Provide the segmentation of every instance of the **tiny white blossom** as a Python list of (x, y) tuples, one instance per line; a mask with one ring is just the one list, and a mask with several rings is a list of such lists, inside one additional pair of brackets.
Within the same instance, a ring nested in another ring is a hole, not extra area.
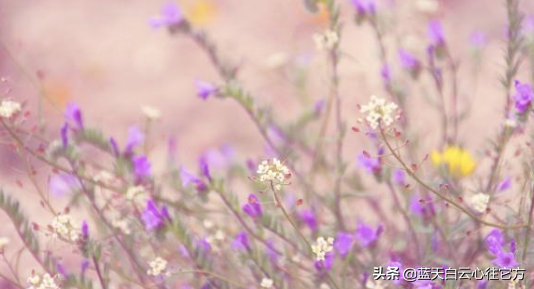
[(210, 229), (214, 227), (216, 225), (213, 222), (213, 221), (207, 219), (203, 221), (203, 226), (207, 229), (209, 230)]
[(374, 280), (368, 279), (365, 285), (365, 288), (368, 289), (384, 289), (387, 288), (383, 286), (386, 286), (379, 280)]
[(171, 274), (167, 271), (167, 268), (168, 262), (164, 259), (160, 257), (156, 257), (154, 260), (149, 262), (150, 269), (147, 272), (148, 275), (151, 275), (157, 277), (162, 275), (166, 275), (167, 276)]
[(38, 275), (34, 274), (26, 280), (32, 286), (27, 289), (60, 289), (60, 288), (56, 283), (56, 279), (47, 273), (42, 276), (42, 277)]
[(112, 181), (113, 181), (114, 177), (110, 172), (103, 170), (104, 171), (99, 171), (93, 178), (94, 181), (97, 182), (108, 183)]
[(337, 33), (336, 32), (331, 30), (328, 30), (322, 33), (318, 33), (314, 34), (313, 38), (317, 49), (320, 51), (327, 49), (329, 50), (333, 48), (339, 41), (339, 37)]
[(472, 208), (476, 211), (480, 213), (484, 213), (487, 209), (490, 198), (489, 194), (479, 193), (477, 194), (472, 196), (469, 200), (469, 202)]
[(324, 283), (323, 282), (320, 286), (320, 289), (331, 289), (331, 288), (328, 284)]
[(0, 237), (0, 252), (4, 250), (6, 246), (10, 243), (10, 240), (6, 237)]
[(319, 261), (324, 261), (325, 259), (326, 253), (330, 252), (333, 250), (334, 238), (329, 238), (325, 239), (324, 237), (319, 237), (317, 240), (316, 244), (311, 246), (313, 252), (316, 256), (316, 260)]
[(65, 214), (60, 214), (55, 216), (53, 220), (51, 225), (54, 231), (54, 237), (60, 236), (65, 238), (73, 242), (77, 241), (80, 236), (80, 231), (74, 223), (69, 215)]
[(161, 111), (153, 107), (149, 106), (144, 106), (142, 109), (143, 114), (149, 119), (152, 120), (156, 120), (160, 118), (161, 116)]
[(15, 114), (21, 111), (21, 107), (20, 103), (9, 100), (3, 100), (0, 105), (0, 117), (6, 118), (10, 118)]
[(288, 168), (281, 162), (277, 159), (273, 158), (271, 162), (266, 160), (259, 164), (257, 171), (257, 173), (259, 176), (259, 181), (267, 183), (272, 183), (275, 189), (276, 190), (280, 190), (282, 185), (285, 184), (286, 179), (290, 172)]
[(126, 235), (130, 235), (131, 233), (130, 224), (128, 220), (126, 219), (116, 218), (112, 220), (111, 225), (115, 228), (119, 229), (122, 233)]
[(373, 95), (369, 103), (361, 107), (360, 112), (366, 114), (366, 118), (365, 119), (372, 129), (377, 129), (380, 123), (385, 126), (389, 126), (394, 122), (394, 118), (392, 115), (398, 107), (396, 103), (390, 102), (386, 102), (386, 99), (379, 98)]
[(518, 125), (516, 120), (512, 118), (507, 118), (505, 121), (504, 125), (507, 127), (512, 128), (516, 128), (517, 126)]
[(128, 188), (128, 189), (126, 193), (126, 199), (130, 201), (137, 201), (145, 203), (144, 202), (149, 198), (148, 194), (143, 186), (135, 186)]
[(273, 280), (268, 278), (263, 278), (260, 285), (263, 288), (272, 288), (273, 286)]

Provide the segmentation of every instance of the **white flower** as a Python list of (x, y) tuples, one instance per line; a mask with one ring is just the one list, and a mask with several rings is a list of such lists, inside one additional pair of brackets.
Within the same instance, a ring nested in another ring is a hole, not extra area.
[(21, 111), (21, 107), (20, 103), (9, 100), (3, 100), (0, 105), (0, 117), (6, 118), (10, 118), (15, 114)]
[(339, 41), (339, 39), (338, 35), (335, 31), (329, 30), (326, 31), (322, 33), (318, 33), (314, 34), (313, 38), (317, 48), (320, 51), (327, 49), (329, 50), (333, 48)]
[(55, 279), (47, 273), (42, 276), (42, 278), (38, 275), (33, 274), (32, 276), (27, 279), (27, 281), (31, 286), (31, 287), (27, 289), (60, 289), (60, 288), (56, 283)]
[(207, 219), (203, 221), (203, 226), (207, 229), (209, 230), (210, 229), (214, 227), (216, 225), (213, 222), (213, 221)]
[(324, 261), (325, 259), (326, 253), (330, 252), (333, 250), (334, 238), (329, 238), (325, 239), (324, 237), (319, 237), (317, 240), (316, 244), (311, 246), (313, 252), (316, 256), (316, 260), (319, 261)]
[(148, 275), (151, 275), (156, 277), (162, 275), (164, 275), (169, 276), (170, 274), (167, 270), (167, 268), (168, 262), (164, 259), (160, 257), (156, 257), (153, 261), (149, 262), (150, 269), (147, 272)]
[(126, 235), (130, 235), (131, 233), (130, 225), (128, 220), (127, 219), (115, 218), (114, 220), (113, 218), (111, 225), (115, 228), (119, 229), (122, 233)]
[(0, 252), (4, 250), (4, 249), (10, 242), (11, 241), (7, 238), (5, 237), (0, 237)]
[(103, 170), (104, 171), (99, 171), (93, 178), (93, 179), (95, 182), (108, 183), (112, 181), (113, 181), (114, 177), (110, 172)]
[(365, 288), (368, 289), (382, 289), (386, 288), (380, 280), (374, 280), (368, 279), (365, 285)]
[(477, 194), (472, 196), (469, 200), (469, 202), (472, 208), (476, 211), (480, 213), (484, 213), (487, 209), (490, 197), (488, 194), (480, 193)]
[(274, 158), (270, 161), (265, 160), (259, 165), (257, 170), (257, 174), (259, 174), (259, 181), (267, 183), (272, 183), (275, 189), (276, 190), (280, 190), (286, 179), (286, 178), (290, 173), (289, 169), (281, 162), (278, 159)]
[(370, 126), (374, 129), (378, 128), (379, 123), (387, 126), (391, 125), (394, 121), (392, 115), (398, 107), (395, 103), (391, 102), (386, 102), (386, 100), (377, 97), (373, 95), (369, 103), (361, 107), (360, 112), (366, 114), (366, 120)]
[(78, 240), (80, 236), (80, 230), (74, 224), (70, 216), (65, 214), (60, 214), (53, 218), (51, 225), (54, 231), (54, 237), (60, 236), (74, 242)]
[(149, 106), (144, 106), (142, 109), (143, 114), (149, 119), (152, 120), (156, 120), (160, 118), (161, 116), (161, 111), (153, 107)]
[(328, 284), (324, 283), (323, 282), (320, 286), (320, 289), (331, 289), (331, 288)]
[(269, 69), (276, 69), (282, 67), (288, 63), (289, 59), (288, 54), (284, 52), (280, 52), (270, 56), (266, 59), (265, 64)]
[(139, 201), (144, 203), (148, 198), (148, 194), (143, 186), (135, 186), (128, 188), (128, 189), (126, 193), (126, 199), (130, 201)]
[(509, 128), (516, 128), (517, 126), (517, 121), (515, 119), (511, 118), (507, 118), (504, 123), (505, 126)]
[(260, 285), (263, 288), (272, 288), (273, 286), (273, 280), (268, 278), (263, 278)]

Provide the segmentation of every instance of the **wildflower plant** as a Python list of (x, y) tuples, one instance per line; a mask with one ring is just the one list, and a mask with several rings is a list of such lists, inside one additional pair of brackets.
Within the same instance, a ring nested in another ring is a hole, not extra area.
[[(0, 207), (11, 224), (0, 232), (0, 287), (5, 288), (61, 289), (66, 288), (216, 288), (309, 288), (332, 289), (357, 288), (533, 288), (533, 281), (534, 153), (531, 126), (534, 94), (534, 21), (520, 10), (519, 0), (505, 0), (506, 27), (504, 68), (501, 79), (503, 102), (497, 129), (480, 132), (491, 141), (475, 147), (463, 130), (473, 109), (462, 84), (460, 69), (467, 60), (459, 57), (444, 21), (437, 18), (442, 0), (414, 1), (427, 30), (418, 47), (408, 47), (395, 28), (395, 12), (413, 4), (370, 0), (305, 0), (303, 5), (323, 23), (306, 33), (313, 52), (326, 63), (327, 94), (307, 102), (294, 114), (281, 119), (275, 116), (278, 106), (268, 107), (247, 86), (240, 68), (214, 40), (182, 6), (171, 2), (145, 16), (152, 31), (180, 41), (192, 40), (198, 50), (206, 55), (219, 78), (191, 74), (192, 98), (207, 102), (233, 101), (246, 113), (266, 151), (244, 155), (235, 144), (222, 144), (196, 155), (197, 163), (187, 163), (177, 157), (174, 138), (164, 144), (169, 148), (164, 162), (152, 152), (151, 129), (168, 117), (155, 107), (146, 105), (138, 110), (142, 123), (124, 127), (125, 142), (95, 126), (94, 120), (84, 114), (88, 109), (71, 102), (65, 105), (60, 125), (44, 122), (30, 101), (8, 89), (0, 95), (0, 140), (12, 155), (18, 156), (17, 173), (24, 172), (25, 180), (0, 190)], [(347, 80), (341, 67), (355, 58), (343, 43), (352, 29), (371, 30), (379, 69), (363, 73), (376, 76), (382, 87), (369, 94), (354, 90), (348, 95), (340, 86)], [(273, 67), (291, 70), (292, 56), (277, 57)], [(298, 67), (293, 85), (299, 90), (309, 86)], [(490, 40), (478, 33), (474, 39), (478, 53)], [(494, 280), (495, 272), (515, 272), (515, 278)], [(422, 102), (433, 112), (424, 119), (417, 115)], [(470, 278), (449, 277), (466, 268), (471, 269)], [(30, 201), (19, 202), (19, 191), (32, 194)], [(38, 206), (46, 213), (38, 216), (26, 212)], [(11, 85), (2, 77), (0, 85)]]

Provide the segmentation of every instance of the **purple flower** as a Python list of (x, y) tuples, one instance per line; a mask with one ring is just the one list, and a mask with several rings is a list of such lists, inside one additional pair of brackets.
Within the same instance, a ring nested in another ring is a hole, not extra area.
[(505, 239), (502, 233), (499, 229), (495, 229), (490, 232), (490, 234), (485, 238), (486, 245), (488, 249), (492, 254), (496, 255), (503, 251), (503, 248), (505, 244)]
[(86, 270), (88, 269), (90, 264), (89, 260), (85, 259), (81, 262), (80, 266), (81, 268), (81, 275), (85, 275)]
[(125, 152), (126, 154), (132, 153), (133, 149), (144, 142), (145, 138), (144, 134), (141, 131), (138, 126), (131, 126), (128, 130), (128, 135), (126, 147)]
[(248, 201), (242, 208), (244, 212), (254, 219), (258, 219), (262, 217), (262, 208), (258, 198), (253, 194), (249, 194)]
[(344, 232), (339, 232), (335, 240), (334, 247), (342, 257), (344, 257), (350, 252), (352, 248), (353, 238), (352, 234)]
[(66, 195), (74, 191), (81, 189), (81, 185), (78, 179), (71, 175), (65, 173), (61, 173), (50, 178), (49, 183), (49, 191), (56, 197), (61, 197)]
[(516, 80), (515, 82), (515, 86), (516, 92), (514, 95), (515, 105), (516, 108), (519, 113), (523, 113), (529, 108), (534, 97), (534, 93), (531, 85), (526, 83), (522, 83)]
[(406, 184), (406, 174), (404, 170), (400, 169), (395, 169), (392, 174), (392, 179), (394, 183), (400, 186), (405, 186)]
[(352, 4), (357, 11), (358, 16), (361, 17), (365, 16), (369, 14), (374, 14), (376, 11), (376, 4), (374, 0), (351, 0)]
[(65, 122), (63, 126), (62, 125), (60, 133), (61, 135), (62, 144), (65, 149), (68, 145), (69, 140), (68, 139), (68, 128), (69, 130), (68, 122)]
[(116, 157), (120, 155), (120, 151), (118, 147), (118, 145), (116, 141), (113, 137), (110, 137), (109, 141), (111, 148), (112, 153), (116, 156)]
[(478, 282), (477, 281), (477, 285), (476, 289), (486, 289), (488, 284), (488, 280), (483, 280)]
[(390, 261), (387, 266), (389, 268), (396, 268), (400, 269), (398, 271), (400, 275), (400, 278), (397, 280), (393, 280), (393, 284), (396, 285), (398, 285), (402, 283), (403, 282), (403, 278), (402, 278), (404, 270), (403, 265), (401, 262), (394, 261)]
[(533, 36), (532, 34), (534, 33), (534, 15), (530, 15), (524, 19), (524, 21), (522, 29), (522, 33), (525, 37), (530, 38), (534, 37)]
[(75, 123), (78, 129), (83, 129), (83, 120), (81, 111), (78, 105), (74, 103), (68, 103), (65, 112), (65, 117), (69, 120)]
[(496, 259), (492, 260), (493, 264), (494, 264), (504, 269), (505, 268), (509, 269), (518, 267), (519, 265), (520, 264), (516, 261), (514, 253), (510, 252), (502, 251), (497, 254)]
[(316, 232), (318, 228), (318, 224), (316, 212), (314, 208), (312, 208), (308, 210), (303, 210), (299, 212), (299, 216), (302, 221), (303, 222), (307, 225), (312, 232)]
[(476, 49), (480, 49), (484, 47), (487, 43), (486, 35), (484, 33), (480, 32), (475, 32), (471, 34), (469, 41), (472, 46)]
[(208, 162), (205, 156), (201, 156), (199, 160), (199, 165), (203, 176), (209, 180), (211, 180), (211, 176)]
[(89, 227), (87, 222), (83, 220), (81, 229), (82, 235), (82, 237), (85, 239), (87, 239), (89, 235)]
[(389, 86), (391, 82), (391, 73), (389, 65), (385, 64), (386, 65), (383, 65), (380, 73), (383, 80), (386, 85)]
[(196, 244), (197, 248), (202, 252), (207, 253), (211, 252), (212, 246), (211, 248), (211, 244), (204, 238), (201, 239), (196, 242)]
[(316, 269), (319, 273), (324, 273), (327, 271), (331, 270), (333, 264), (334, 258), (334, 254), (331, 252), (327, 253), (326, 253), (324, 261), (316, 261), (315, 260), (314, 265)]
[(325, 107), (326, 103), (327, 102), (323, 99), (319, 99), (321, 100), (316, 101), (314, 105), (314, 114), (317, 116), (321, 115)]
[(208, 186), (201, 179), (194, 175), (190, 172), (182, 165), (180, 169), (180, 175), (182, 183), (182, 185), (184, 188), (191, 184), (195, 184), (196, 186), (197, 191), (202, 192), (206, 190), (207, 190)]
[(204, 153), (203, 156), (210, 167), (215, 168), (224, 168), (228, 167), (231, 163), (235, 155), (234, 149), (229, 144), (225, 144), (221, 146), (214, 149), (211, 149)]
[(185, 19), (183, 13), (179, 7), (175, 3), (169, 2), (163, 6), (161, 12), (161, 16), (153, 17), (149, 20), (149, 24), (154, 28), (158, 28), (162, 26), (172, 26), (181, 24)]
[(377, 226), (379, 227), (375, 230), (368, 226), (362, 222), (360, 222), (356, 230), (355, 238), (359, 241), (361, 246), (365, 248), (370, 246), (374, 244), (382, 232), (383, 228), (382, 226)]
[(162, 227), (165, 223), (166, 220), (171, 220), (167, 210), (165, 206), (160, 209), (157, 207), (153, 200), (148, 200), (145, 208), (142, 214), (141, 218), (145, 226), (146, 231), (152, 231)]
[(232, 244), (232, 248), (241, 251), (245, 251), (250, 250), (250, 245), (248, 236), (246, 232), (242, 232), (237, 235)]
[(217, 92), (217, 88), (212, 84), (208, 82), (197, 80), (196, 79), (195, 84), (195, 85), (197, 89), (197, 94), (201, 99), (205, 100), (209, 98), (209, 97)]
[(414, 57), (411, 53), (404, 49), (400, 49), (398, 52), (399, 58), (400, 58), (402, 67), (411, 71), (417, 71), (420, 69), (421, 65), (420, 61)]
[(443, 28), (440, 22), (436, 20), (434, 20), (429, 22), (428, 27), (428, 34), (433, 45), (437, 47), (442, 46), (445, 42), (444, 37)]
[(369, 173), (376, 173), (380, 172), (381, 168), (381, 166), (380, 162), (378, 158), (373, 158), (368, 155), (367, 154), (362, 152), (358, 156), (358, 165), (363, 169)]
[(512, 185), (512, 178), (510, 177), (506, 177), (498, 186), (497, 190), (500, 192), (510, 189)]
[(433, 215), (434, 213), (434, 206), (430, 197), (423, 198), (417, 194), (413, 194), (410, 201), (410, 210), (414, 215), (422, 217), (429, 217)]
[(146, 156), (137, 156), (132, 159), (132, 162), (134, 166), (134, 173), (137, 179), (142, 179), (151, 175), (151, 165)]
[(60, 274), (65, 277), (69, 275), (67, 271), (63, 265), (64, 264), (58, 263), (56, 265), (56, 271)]

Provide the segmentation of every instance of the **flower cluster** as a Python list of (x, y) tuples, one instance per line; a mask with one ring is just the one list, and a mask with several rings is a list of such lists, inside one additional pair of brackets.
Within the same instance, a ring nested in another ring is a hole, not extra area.
[(27, 289), (60, 289), (55, 280), (59, 278), (58, 277), (54, 278), (47, 273), (41, 276), (36, 274), (32, 274), (32, 276), (28, 278), (27, 282), (32, 286)]
[(314, 245), (311, 246), (312, 251), (316, 256), (316, 260), (319, 261), (325, 261), (326, 254), (332, 251), (334, 247), (333, 247), (335, 239), (330, 237), (326, 239), (323, 237), (319, 237)]
[(381, 125), (385, 127), (389, 126), (394, 122), (395, 118), (394, 114), (398, 107), (395, 103), (391, 102), (387, 102), (385, 99), (379, 98), (373, 95), (370, 102), (366, 104), (361, 106), (360, 112), (366, 115), (365, 119), (366, 121), (372, 129), (377, 129)]
[(267, 183), (272, 184), (275, 190), (281, 190), (282, 185), (286, 184), (286, 182), (290, 176), (290, 171), (279, 159), (273, 158), (275, 159), (262, 161), (258, 166), (257, 173), (259, 176), (259, 181)]
[(474, 195), (469, 199), (469, 202), (472, 208), (476, 211), (480, 213), (484, 213), (485, 212), (487, 208), (489, 203), (490, 197), (488, 194), (482, 193), (478, 193)]
[(149, 262), (149, 267), (151, 268), (147, 270), (147, 274), (156, 277), (165, 276), (169, 276), (170, 272), (168, 270), (168, 261), (160, 257), (156, 257), (154, 260)]
[(0, 105), (0, 117), (9, 119), (10, 118), (21, 111), (21, 107), (20, 103), (10, 100), (3, 99)]
[(313, 38), (316, 46), (319, 51), (326, 50), (330, 50), (334, 48), (338, 43), (339, 42), (339, 38), (338, 34), (334, 31), (330, 30), (328, 30), (322, 33), (318, 33), (314, 34)]
[(433, 151), (431, 154), (431, 159), (434, 165), (437, 167), (445, 166), (449, 174), (455, 177), (466, 177), (471, 175), (474, 171), (476, 167), (476, 162), (468, 151), (459, 147), (453, 146), (447, 146), (442, 152), (438, 151)]
[(80, 237), (80, 229), (74, 223), (69, 215), (65, 214), (59, 214), (53, 218), (51, 225), (52, 229), (53, 229), (54, 237), (61, 237), (74, 242), (78, 241)]

